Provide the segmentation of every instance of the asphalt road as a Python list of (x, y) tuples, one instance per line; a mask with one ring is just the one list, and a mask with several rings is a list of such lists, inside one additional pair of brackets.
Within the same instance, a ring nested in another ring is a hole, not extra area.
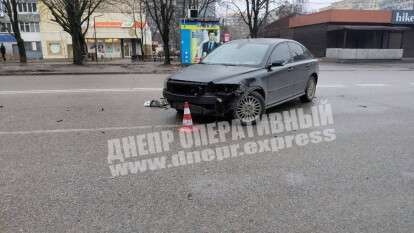
[[(239, 232), (414, 232), (414, 65), (383, 64), (379, 65), (322, 65), (316, 101), (309, 104), (293, 101), (269, 110), (270, 114), (299, 106), (307, 110), (324, 100), (332, 105), (336, 138), (333, 142), (294, 147), (279, 152), (245, 156), (230, 160), (192, 165), (112, 178), (107, 162), (108, 140), (171, 128), (182, 120), (172, 109), (143, 108), (144, 100), (159, 98), (165, 75), (133, 75), (13, 77), (0, 77), (0, 232)], [(209, 118), (195, 118), (196, 123), (214, 122)]]

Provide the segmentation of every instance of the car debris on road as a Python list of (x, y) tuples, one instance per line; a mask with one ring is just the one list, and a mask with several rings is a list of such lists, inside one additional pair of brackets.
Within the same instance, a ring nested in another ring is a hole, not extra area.
[(168, 103), (164, 98), (159, 99), (161, 100), (151, 100), (147, 101), (144, 103), (144, 107), (150, 107), (163, 108), (167, 109), (169, 104)]

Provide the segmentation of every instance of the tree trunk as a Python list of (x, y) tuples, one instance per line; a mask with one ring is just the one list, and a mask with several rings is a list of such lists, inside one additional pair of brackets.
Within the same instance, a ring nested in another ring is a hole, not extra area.
[[(145, 61), (145, 57), (144, 44), (144, 38), (141, 38), (140, 48), (141, 50), (142, 61)], [(141, 35), (143, 35), (142, 32)]]
[(15, 36), (17, 43), (19, 55), (20, 61), (22, 63), (27, 63), (27, 58), (26, 51), (24, 43), (24, 41), (21, 37), (20, 33), (16, 33)]
[(164, 58), (164, 63), (165, 65), (169, 65), (171, 64), (170, 51), (169, 40), (169, 36), (165, 37), (164, 35), (163, 37), (163, 44), (164, 56), (165, 60)]
[(257, 26), (254, 26), (250, 31), (250, 37), (253, 38), (257, 38), (258, 36), (258, 30), (259, 30)]
[(86, 53), (86, 44), (85, 39), (80, 29), (75, 29), (72, 35), (72, 39), (73, 55), (73, 63), (77, 65), (83, 65)]
[[(13, 12), (8, 13), (8, 15), (10, 19), (13, 30), (13, 33), (17, 43), (20, 61), (22, 63), (27, 63), (27, 58), (26, 51), (24, 43), (24, 41), (21, 36), (19, 25), (19, 21), (17, 13), (17, 3), (15, 2), (10, 3), (9, 1), (9, 4), (14, 4), (14, 6), (13, 10), (11, 10), (11, 6), (10, 5), (6, 8), (8, 8), (8, 11), (12, 11)], [(0, 3), (3, 4), (3, 2)]]
[(165, 30), (162, 36), (163, 44), (164, 54), (165, 60), (164, 58), (164, 63), (165, 65), (169, 65), (171, 64), (170, 51), (170, 47), (169, 43), (170, 37), (169, 25), (165, 25)]

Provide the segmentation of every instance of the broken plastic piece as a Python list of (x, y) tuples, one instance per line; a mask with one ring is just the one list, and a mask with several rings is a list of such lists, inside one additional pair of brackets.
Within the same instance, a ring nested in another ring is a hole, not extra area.
[(159, 99), (161, 100), (156, 100), (146, 101), (144, 104), (145, 107), (154, 107), (163, 108), (167, 108), (168, 104), (168, 102), (164, 99)]

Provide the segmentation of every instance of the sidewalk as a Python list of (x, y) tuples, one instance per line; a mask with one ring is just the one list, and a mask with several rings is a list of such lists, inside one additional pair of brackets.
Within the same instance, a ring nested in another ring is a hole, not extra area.
[(52, 61), (48, 62), (42, 61), (30, 62), (26, 64), (22, 64), (15, 62), (0, 63), (0, 76), (38, 75), (64, 75), (89, 74), (93, 75), (106, 74), (162, 74), (175, 72), (181, 68), (181, 64), (175, 63), (171, 65), (165, 65), (161, 62), (139, 62), (133, 63), (129, 60), (114, 60), (112, 61), (108, 61), (96, 63), (90, 62), (82, 66), (78, 66), (64, 61)]

